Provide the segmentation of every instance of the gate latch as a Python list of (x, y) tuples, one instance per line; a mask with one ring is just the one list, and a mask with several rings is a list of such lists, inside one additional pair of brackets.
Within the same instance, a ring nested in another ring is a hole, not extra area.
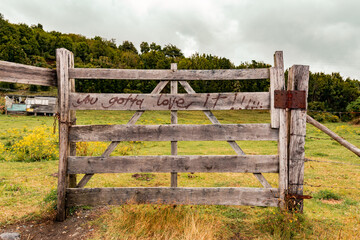
[(306, 91), (298, 90), (275, 90), (274, 93), (274, 107), (276, 108), (280, 108), (284, 109), (288, 108), (289, 109), (306, 109)]

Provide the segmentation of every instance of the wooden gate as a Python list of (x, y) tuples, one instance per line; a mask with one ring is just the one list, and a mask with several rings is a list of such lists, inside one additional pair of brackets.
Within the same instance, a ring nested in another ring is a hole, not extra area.
[[(57, 49), (57, 68), (59, 99), (59, 164), (57, 220), (62, 221), (66, 218), (66, 208), (80, 205), (123, 204), (130, 200), (140, 203), (214, 204), (224, 205), (285, 206), (285, 196), (289, 191), (294, 196), (302, 194), (305, 133), (306, 125), (306, 110), (293, 105), (292, 96), (299, 93), (292, 91), (285, 92), (284, 70), (282, 52), (275, 52), (275, 67), (256, 69), (219, 70), (177, 70), (176, 64), (172, 64), (171, 70), (86, 69), (74, 68), (73, 54), (65, 49)], [(177, 187), (177, 172), (240, 172), (253, 173), (264, 188), (239, 188), (235, 187), (225, 188), (199, 188)], [(129, 173), (131, 172), (171, 172), (171, 187), (127, 188), (83, 188), (95, 173)], [(151, 94), (110, 94), (78, 93), (74, 91), (74, 79), (161, 80)], [(196, 93), (187, 81), (194, 80), (242, 80), (245, 79), (270, 79), (270, 92), (204, 93)], [(126, 125), (94, 125), (80, 126), (75, 123), (75, 110), (137, 110)], [(171, 141), (171, 156), (118, 156), (110, 157), (111, 153), (121, 141)], [(238, 155), (216, 156), (207, 155), (199, 156), (177, 156), (177, 141), (227, 141)], [(271, 113), (271, 124), (221, 124), (210, 110), (239, 110), (241, 109), (269, 109)], [(237, 142), (243, 140), (267, 140), (278, 141), (278, 155), (245, 155)], [(76, 142), (107, 141), (112, 142), (102, 155), (97, 157), (76, 157)], [(288, 90), (304, 90), (307, 94), (308, 74), (308, 66), (295, 65), (289, 70)], [(144, 111), (167, 110), (171, 112), (171, 125), (134, 125)], [(185, 125), (177, 124), (177, 110), (202, 110), (212, 123), (208, 125)], [(262, 173), (279, 173), (279, 188), (274, 188), (267, 182)], [(167, 84), (170, 84), (171, 94), (160, 94)], [(187, 94), (178, 94), (178, 83), (186, 90)], [(77, 184), (75, 174), (86, 174)]]

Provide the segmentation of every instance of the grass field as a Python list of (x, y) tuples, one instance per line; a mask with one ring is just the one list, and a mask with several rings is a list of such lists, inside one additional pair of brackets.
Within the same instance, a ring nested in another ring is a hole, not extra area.
[[(309, 200), (305, 200), (304, 215), (282, 213), (274, 208), (235, 206), (176, 206), (128, 205), (114, 207), (92, 223), (95, 228), (94, 239), (259, 239), (303, 238), (318, 239), (350, 239), (359, 238), (360, 226), (360, 159), (355, 155), (312, 126), (308, 124), (306, 142), (306, 158), (320, 162), (311, 161), (305, 162), (305, 188), (304, 194), (314, 196)], [(57, 168), (57, 160), (30, 162), (9, 161), (14, 159), (11, 153), (0, 150), (0, 181), (0, 225), (27, 219), (39, 219), (52, 213), (50, 205), (56, 188), (57, 179), (55, 175)], [(262, 187), (252, 174), (218, 173), (207, 174), (203, 173), (180, 173), (179, 178), (179, 186), (198, 187)], [(40, 116), (12, 116), (0, 115), (0, 141), (3, 147), (10, 146), (9, 139), (15, 139), (14, 135), (25, 136), (38, 126), (46, 126), (47, 131), (51, 132), (55, 118)], [(94, 187), (170, 186), (170, 174), (149, 174), (136, 178), (129, 174), (100, 174), (94, 176), (86, 187)], [(77, 124), (124, 124), (131, 118), (132, 112), (80, 111), (77, 114)], [(235, 154), (227, 142), (179, 142), (179, 155), (205, 154), (210, 155)], [(143, 142), (141, 143), (122, 143), (115, 153), (131, 155), (170, 155), (170, 142)], [(214, 113), (221, 123), (266, 123), (270, 121), (269, 113), (265, 111), (215, 111)], [(277, 142), (267, 141), (258, 142), (252, 141), (238, 141), (240, 146), (246, 154), (277, 154)], [(325, 123), (326, 126), (355, 145), (360, 147), (360, 127), (344, 123)], [(145, 112), (137, 124), (170, 124), (170, 114), (167, 112)], [(202, 112), (185, 112), (179, 111), (179, 124), (211, 124)], [(78, 150), (90, 152), (94, 155), (99, 155), (107, 146), (103, 142), (80, 146)], [(273, 187), (277, 187), (277, 174), (264, 174)], [(341, 163), (328, 163), (332, 161)]]

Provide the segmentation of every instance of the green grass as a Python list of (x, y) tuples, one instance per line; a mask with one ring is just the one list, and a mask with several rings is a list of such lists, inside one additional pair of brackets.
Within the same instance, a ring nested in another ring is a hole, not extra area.
[[(97, 227), (97, 235), (99, 239), (106, 235), (124, 231), (132, 238), (151, 235), (148, 229), (153, 229), (153, 234), (162, 234), (159, 229), (147, 222), (152, 217), (167, 216), (171, 213), (178, 214), (185, 225), (191, 220), (195, 227), (186, 237), (197, 236), (196, 229), (203, 227), (214, 228), (212, 235), (219, 239), (222, 231), (225, 238), (241, 238), (274, 239), (292, 237), (296, 238), (331, 239), (341, 238), (350, 239), (360, 231), (360, 166), (314, 162), (305, 162), (305, 181), (304, 194), (314, 196), (313, 200), (305, 200), (304, 216), (300, 217), (278, 212), (275, 208), (270, 208), (235, 206), (194, 206), (192, 210), (184, 206), (179, 206), (187, 215), (169, 209), (165, 206), (161, 207), (162, 215), (153, 211), (154, 206), (144, 205), (137, 207), (129, 205), (115, 208), (101, 217), (103, 220), (92, 223)], [(44, 215), (51, 204), (49, 197), (56, 187), (57, 179), (53, 174), (57, 172), (57, 161), (25, 162), (9, 162), (1, 161), (0, 167), (0, 224)], [(311, 125), (307, 125), (306, 150), (306, 158), (319, 161), (335, 161), (352, 164), (360, 164), (360, 159)], [(179, 186), (196, 187), (261, 187), (259, 183), (252, 174), (226, 173), (179, 173)], [(133, 177), (133, 174), (96, 174), (86, 187), (113, 187), (170, 186), (170, 174), (155, 173), (141, 178)], [(22, 129), (26, 126), (29, 130), (39, 125), (53, 126), (54, 117), (12, 116), (0, 115), (0, 142), (5, 144), (10, 136), (2, 136), (8, 129)], [(134, 112), (97, 111), (78, 111), (77, 116), (77, 124), (125, 124), (131, 117)], [(226, 142), (207, 142), (179, 142), (179, 155), (205, 154), (210, 155), (236, 154)], [(270, 119), (269, 113), (265, 111), (214, 111), (221, 123), (268, 123)], [(272, 141), (239, 141), (238, 143), (246, 154), (277, 154), (277, 143)], [(134, 150), (129, 154), (144, 155), (170, 155), (170, 142), (145, 142), (134, 146)], [(325, 123), (326, 126), (355, 145), (360, 147), (360, 127), (344, 123)], [(145, 222), (137, 222), (149, 226), (141, 232), (134, 230), (126, 232), (126, 225), (110, 224), (107, 219), (121, 219), (121, 216), (137, 216)], [(147, 112), (139, 119), (138, 124), (170, 124), (170, 112)], [(179, 124), (211, 124), (203, 113), (197, 111), (189, 112), (179, 111)], [(278, 174), (264, 174), (272, 186), (277, 187)]]

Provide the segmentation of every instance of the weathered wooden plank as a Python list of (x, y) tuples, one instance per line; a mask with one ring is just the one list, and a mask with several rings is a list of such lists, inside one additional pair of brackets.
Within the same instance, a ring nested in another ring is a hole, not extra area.
[[(290, 130), (288, 156), (288, 164), (289, 168), (288, 171), (288, 190), (290, 194), (303, 195), (304, 171), (305, 150), (306, 120), (306, 110), (298, 109), (292, 109), (290, 112)], [(290, 68), (289, 73), (288, 86), (288, 90), (305, 90), (308, 94), (309, 67), (302, 65), (295, 65)], [(299, 200), (297, 206), (298, 210), (302, 211), (303, 207), (303, 200)]]
[(270, 68), (270, 89), (271, 99), (270, 103), (271, 107), (271, 128), (279, 128), (278, 152), (279, 156), (279, 190), (280, 202), (279, 206), (284, 209), (286, 205), (285, 200), (285, 196), (288, 186), (288, 158), (287, 154), (288, 148), (288, 125), (287, 114), (286, 109), (276, 109), (274, 106), (274, 90), (285, 90), (284, 64), (283, 59), (283, 51), (276, 51), (274, 55), (274, 68)]
[(245, 69), (232, 69), (210, 70), (180, 70), (176, 71), (168, 70), (145, 70), (123, 69), (106, 69), (84, 68), (78, 68), (72, 69), (69, 73), (71, 78), (86, 79), (109, 79), (132, 80), (233, 80), (256, 79), (269, 79), (269, 68)]
[[(77, 176), (74, 174), (70, 174), (69, 177), (69, 188), (73, 188), (77, 186)], [(76, 144), (75, 142), (71, 142), (70, 145), (70, 150), (69, 155), (72, 156), (76, 156)], [(75, 125), (76, 123), (76, 111), (72, 110), (70, 110), (70, 120), (71, 124)], [(76, 91), (75, 86), (75, 79), (70, 79), (70, 92), (74, 92)], [(69, 68), (73, 68), (74, 66), (74, 62), (73, 55), (70, 55), (71, 59), (69, 61)]]
[(77, 188), (83, 188), (93, 176), (95, 174), (85, 174), (81, 180), (79, 182), (76, 187)]
[(279, 169), (279, 161), (277, 155), (215, 155), (198, 156), (194, 155), (171, 155), (169, 156), (124, 156), (102, 157), (82, 157), (70, 156), (68, 159), (68, 173), (73, 174), (113, 173), (153, 172), (231, 172), (254, 173), (262, 172), (267, 173), (278, 173)]
[(270, 96), (271, 102), (270, 100), (271, 116), (271, 124), (272, 128), (279, 128), (280, 124), (280, 109), (276, 109), (274, 106), (274, 91), (277, 90), (285, 90), (284, 66), (283, 59), (283, 52), (281, 51), (276, 51), (274, 55), (274, 68), (270, 68)]
[(72, 53), (65, 49), (61, 48), (56, 50), (57, 67), (58, 85), (58, 93), (59, 125), (59, 156), (58, 179), (58, 185), (57, 194), (58, 198), (57, 205), (57, 214), (56, 219), (59, 221), (64, 221), (66, 217), (65, 205), (66, 189), (68, 185), (67, 163), (67, 159), (69, 155), (70, 149), (70, 143), (68, 138), (70, 118), (69, 103), (70, 84), (68, 72), (69, 67), (73, 64), (71, 62), (73, 58)]
[(286, 207), (285, 200), (285, 194), (287, 193), (288, 185), (288, 134), (289, 126), (288, 115), (286, 109), (280, 109), (279, 114), (279, 138), (278, 143), (279, 165), (279, 188), (280, 198), (281, 202), (279, 206), (283, 209)]
[(73, 110), (228, 110), (251, 109), (270, 109), (270, 96), (269, 92), (241, 92), (237, 93), (222, 93), (176, 94), (107, 94), (85, 93), (72, 93), (70, 96), (70, 108)]
[(345, 147), (360, 157), (360, 149), (355, 146), (333, 132), (325, 126), (320, 123), (308, 115), (306, 117), (307, 122), (311, 124), (322, 131), (328, 135), (343, 146)]
[(70, 129), (69, 139), (74, 142), (87, 141), (211, 141), (246, 140), (254, 140), (258, 141), (265, 140), (269, 140), (278, 141), (278, 131), (275, 129), (271, 129), (269, 124), (230, 124), (196, 125), (192, 125), (187, 125), (86, 125), (82, 126), (80, 125), (72, 126)]
[(149, 188), (90, 188), (76, 189), (78, 188), (67, 189), (67, 207), (87, 205), (87, 206), (108, 205), (117, 205), (129, 203), (144, 203), (167, 204), (204, 204), (209, 205), (213, 204), (220, 205), (238, 205), (261, 206), (271, 206), (276, 207), (278, 204), (278, 189), (274, 188), (188, 188), (176, 188), (153, 187)]
[[(254, 173), (254, 175), (265, 188), (271, 188), (271, 186), (265, 178), (261, 173)], [(245, 155), (245, 154), (238, 144), (234, 141), (227, 141), (229, 144), (238, 155)], [(210, 110), (203, 110), (204, 113), (213, 124), (220, 124), (220, 123)], [(187, 92), (191, 94), (195, 93), (195, 92), (189, 84), (188, 82), (184, 81), (180, 81), (180, 83)]]
[[(173, 170), (171, 170), (171, 187), (177, 187), (178, 185), (178, 173)], [(178, 153), (178, 142), (176, 141), (172, 141), (171, 144), (171, 155), (175, 155), (175, 157)], [(171, 94), (177, 94), (178, 92), (178, 81), (171, 81), (171, 85), (170, 88)], [(178, 124), (178, 117), (177, 112), (176, 110), (172, 110), (170, 114), (171, 114), (171, 124)], [(176, 63), (172, 63), (171, 65), (171, 69), (173, 72), (177, 71), (177, 65)]]
[[(111, 143), (101, 156), (104, 157), (108, 157), (113, 152), (120, 142), (121, 141), (112, 141)], [(164, 88), (168, 83), (168, 81), (160, 81), (150, 94), (159, 94)], [(141, 110), (138, 110), (127, 123), (128, 125), (132, 125), (136, 123), (137, 121), (142, 115), (145, 111)], [(84, 187), (93, 176), (95, 174), (86, 174), (81, 180), (76, 187), (79, 188), (80, 188)]]
[(56, 70), (45, 68), (32, 66), (4, 61), (0, 61), (0, 82), (6, 82), (37, 85), (50, 86), (57, 86), (57, 77)]

